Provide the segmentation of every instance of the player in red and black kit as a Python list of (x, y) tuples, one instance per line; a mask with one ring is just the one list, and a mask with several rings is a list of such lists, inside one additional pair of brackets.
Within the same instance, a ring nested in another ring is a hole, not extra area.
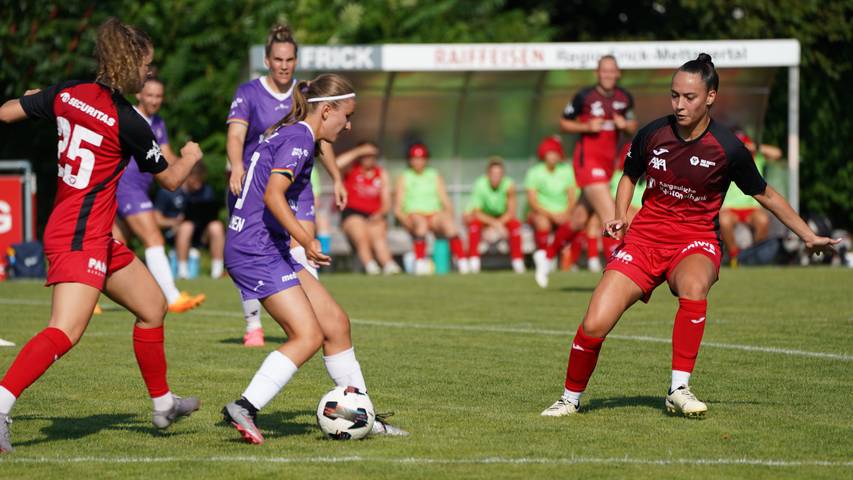
[(55, 120), (58, 128), (58, 185), (55, 204), (45, 230), (44, 245), (49, 264), (47, 285), (53, 286), (52, 312), (48, 325), (24, 346), (0, 382), (0, 452), (11, 451), (9, 414), (17, 398), (53, 364), (76, 344), (84, 333), (101, 292), (137, 316), (132, 336), (136, 358), (154, 405), (153, 424), (159, 428), (166, 428), (179, 418), (190, 414), (199, 408), (199, 399), (177, 397), (171, 393), (166, 380), (167, 367), (163, 345), (163, 322), (167, 307), (163, 293), (146, 267), (125, 245), (112, 238), (111, 231), (117, 208), (115, 193), (117, 185), (130, 157), (134, 157), (141, 171), (152, 173), (160, 184), (172, 190), (179, 186), (202, 154), (197, 144), (189, 142), (181, 150), (181, 157), (170, 164), (162, 155), (150, 127), (123, 96), (140, 91), (153, 57), (153, 46), (149, 37), (142, 31), (111, 18), (98, 29), (96, 48), (98, 74), (96, 82), (69, 81), (40, 91), (28, 91), (24, 97), (4, 103), (0, 110), (0, 121), (11, 122), (32, 118)]
[[(672, 340), (672, 382), (664, 403), (668, 412), (701, 417), (708, 407), (695, 397), (688, 384), (696, 360), (706, 321), (707, 294), (717, 280), (721, 258), (718, 217), (722, 201), (732, 180), (746, 194), (751, 195), (803, 240), (809, 249), (818, 252), (831, 251), (839, 241), (817, 236), (775, 190), (767, 185), (757, 170), (749, 152), (730, 130), (715, 122), (709, 114), (718, 91), (719, 78), (709, 55), (700, 54), (698, 58), (682, 65), (673, 76), (671, 90), (673, 115), (656, 120), (644, 127), (634, 138), (617, 191), (615, 218), (605, 222), (606, 233), (623, 241), (613, 254), (591, 299), (587, 312), (572, 342), (563, 396), (543, 412), (542, 416), (564, 416), (578, 412), (580, 397), (593, 373), (604, 339), (625, 311), (638, 300), (648, 301), (654, 289), (664, 281), (679, 299)], [(625, 218), (636, 182), (644, 173), (648, 179), (642, 206), (629, 228)]]
[[(600, 57), (596, 71), (597, 85), (579, 91), (571, 103), (566, 106), (560, 123), (561, 131), (581, 135), (575, 146), (573, 161), (576, 183), (582, 190), (582, 205), (596, 213), (602, 222), (613, 218), (614, 202), (611, 196), (610, 187), (620, 134), (624, 133), (630, 136), (637, 130), (637, 122), (633, 113), (634, 102), (629, 92), (616, 85), (621, 75), (616, 59), (611, 54)], [(608, 245), (608, 251), (616, 245)], [(597, 243), (596, 237), (589, 240)]]

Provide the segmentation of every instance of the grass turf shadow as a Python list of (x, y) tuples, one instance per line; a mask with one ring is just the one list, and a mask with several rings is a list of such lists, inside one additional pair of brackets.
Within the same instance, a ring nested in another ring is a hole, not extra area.
[[(287, 339), (286, 337), (276, 336), (265, 336), (264, 339), (266, 344), (275, 346), (284, 343)], [(243, 345), (243, 337), (236, 337), (234, 338), (227, 338), (223, 339), (218, 342), (222, 344)]]
[(606, 398), (599, 398), (593, 399), (581, 407), (583, 411), (592, 411), (600, 409), (608, 409), (630, 407), (647, 407), (656, 409), (661, 411), (661, 413), (665, 413), (663, 396), (654, 396), (643, 395), (639, 396), (620, 397)]
[[(315, 413), (312, 409), (303, 411), (276, 411), (267, 413), (263, 413), (258, 416), (257, 426), (261, 431), (263, 435), (266, 439), (285, 437), (297, 435), (317, 435), (319, 439), (320, 431), (315, 423), (295, 422), (293, 418), (304, 416), (309, 416), (313, 417)], [(243, 439), (231, 437), (226, 440), (230, 442), (243, 443)], [(231, 425), (221, 421), (219, 424), (233, 430)]]
[(53, 417), (33, 415), (17, 417), (16, 421), (39, 420), (49, 420), (50, 424), (39, 429), (43, 437), (15, 443), (15, 446), (29, 446), (59, 440), (75, 440), (98, 434), (104, 431), (115, 430), (134, 432), (154, 436), (167, 436), (180, 435), (180, 433), (170, 432), (159, 430), (148, 424), (146, 425), (139, 421), (139, 415), (135, 413), (118, 413), (114, 414), (98, 414), (85, 417)]

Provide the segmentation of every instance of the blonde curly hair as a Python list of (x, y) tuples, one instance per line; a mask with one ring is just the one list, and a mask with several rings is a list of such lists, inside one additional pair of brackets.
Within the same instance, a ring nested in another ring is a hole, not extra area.
[(133, 94), (141, 90), (144, 80), (139, 74), (145, 55), (153, 50), (153, 44), (149, 36), (143, 31), (135, 27), (124, 24), (114, 17), (109, 17), (98, 29), (95, 50), (95, 55), (98, 65), (97, 81), (122, 94)]

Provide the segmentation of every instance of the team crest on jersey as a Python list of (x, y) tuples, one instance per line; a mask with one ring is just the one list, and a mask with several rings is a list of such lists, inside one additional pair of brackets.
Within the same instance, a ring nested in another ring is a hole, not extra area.
[(232, 103), (230, 107), (232, 109), (236, 108), (241, 103), (243, 103), (243, 99), (239, 97), (237, 97)]
[(627, 107), (627, 103), (619, 101), (614, 101), (612, 104), (614, 110), (621, 110), (626, 108)]
[(700, 158), (696, 156), (692, 156), (689, 161), (692, 166), (699, 166), (703, 168), (709, 168), (715, 166), (717, 162), (709, 161), (704, 159), (700, 159)]
[(153, 158), (154, 163), (158, 163), (162, 157), (162, 153), (160, 147), (156, 142), (157, 141), (152, 141), (152, 146), (146, 154), (146, 160), (152, 160)]
[(601, 101), (596, 101), (591, 104), (590, 110), (591, 108), (591, 115), (598, 117), (602, 117), (605, 116), (605, 112)]

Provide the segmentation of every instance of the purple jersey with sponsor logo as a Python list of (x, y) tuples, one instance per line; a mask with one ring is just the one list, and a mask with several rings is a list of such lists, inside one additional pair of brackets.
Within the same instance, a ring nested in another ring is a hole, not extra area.
[(265, 78), (261, 77), (244, 83), (239, 86), (233, 99), (226, 123), (241, 123), (247, 126), (247, 132), (244, 144), (243, 155), (244, 167), (248, 167), (251, 155), (259, 144), (263, 134), (267, 129), (285, 116), (292, 109), (292, 90), (296, 83), (295, 79), (288, 92), (282, 93), (275, 93), (267, 86)]
[(292, 125), (280, 128), (260, 143), (250, 158), (241, 194), (234, 205), (226, 234), (225, 263), (228, 268), (251, 262), (257, 262), (264, 257), (289, 257), (290, 245), (290, 235), (266, 207), (263, 198), (269, 178), (275, 174), (285, 175), (293, 182), (284, 195), (292, 209), (306, 188), (310, 188), (310, 176), (313, 165), (315, 138), (309, 126), (303, 122)]
[[(153, 205), (148, 195), (148, 191), (153, 180), (153, 174), (140, 171), (136, 161), (130, 161), (118, 184), (116, 194), (119, 212), (123, 216), (131, 215), (152, 209)], [(158, 144), (162, 146), (169, 143), (165, 122), (157, 113), (151, 117), (147, 117), (134, 107), (135, 111), (148, 122)]]

